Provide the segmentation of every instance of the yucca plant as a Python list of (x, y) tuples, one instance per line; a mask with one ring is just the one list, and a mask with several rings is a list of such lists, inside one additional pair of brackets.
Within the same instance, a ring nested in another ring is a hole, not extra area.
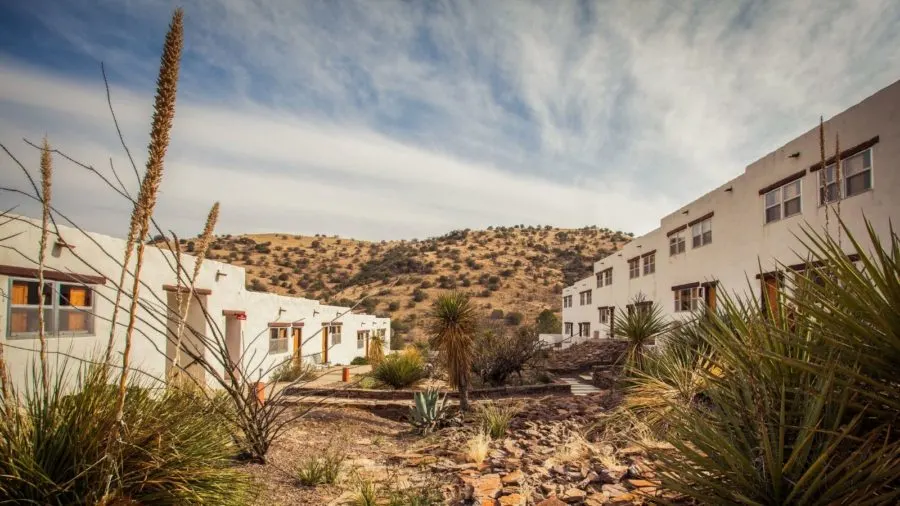
[(67, 386), (61, 378), (72, 377), (63, 367), (48, 392), (38, 383), (39, 373), (33, 375), (34, 381), (16, 395), (20, 401), (0, 404), (0, 503), (27, 504), (246, 504), (251, 498), (251, 484), (247, 475), (234, 468), (232, 460), (236, 452), (228, 423), (222, 416), (225, 400), (169, 389), (154, 389), (152, 385), (131, 379), (127, 386), (122, 420), (125, 428), (119, 432), (118, 451), (108, 452), (117, 422), (117, 387), (110, 385), (114, 380), (104, 366), (91, 366), (79, 372), (77, 384)]
[(426, 434), (439, 427), (447, 421), (449, 411), (446, 406), (447, 394), (442, 395), (438, 388), (430, 388), (423, 392), (414, 392), (414, 406), (410, 407), (410, 411), (409, 418), (411, 423), (422, 433)]
[(659, 304), (647, 302), (641, 294), (634, 298), (627, 310), (619, 310), (624, 315), (616, 324), (617, 333), (624, 335), (630, 341), (627, 353), (627, 368), (631, 370), (642, 371), (644, 362), (645, 346), (654, 342), (656, 338), (666, 333), (672, 326)]
[(447, 371), (450, 385), (459, 391), (460, 411), (468, 411), (468, 392), (473, 358), (474, 336), (477, 324), (475, 309), (467, 294), (460, 292), (450, 292), (440, 295), (435, 301), (429, 314), (428, 329), (432, 347), (438, 350), (440, 359)]
[(369, 363), (375, 366), (381, 362), (384, 358), (384, 339), (378, 335), (375, 335), (370, 339), (367, 359)]
[(702, 327), (703, 342), (710, 347), (710, 366), (699, 368), (705, 403), (667, 402), (667, 440), (676, 450), (654, 453), (663, 485), (706, 504), (896, 504), (900, 497), (900, 439), (895, 434), (900, 405), (900, 385), (897, 378), (900, 349), (900, 268), (900, 241), (892, 229), (884, 242), (868, 224), (868, 243), (862, 244), (841, 224), (855, 255), (852, 260), (834, 239), (806, 229), (802, 239), (810, 251), (809, 270), (784, 277), (788, 284), (775, 314), (764, 313), (757, 302), (722, 296), (719, 302), (720, 312), (708, 316), (710, 324)]

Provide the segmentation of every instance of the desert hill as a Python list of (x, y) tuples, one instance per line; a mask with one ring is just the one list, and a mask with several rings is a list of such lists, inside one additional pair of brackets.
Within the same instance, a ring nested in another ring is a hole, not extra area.
[[(590, 274), (593, 262), (617, 250), (631, 238), (631, 234), (601, 228), (561, 229), (545, 226), (490, 227), (486, 230), (456, 230), (442, 236), (427, 239), (372, 242), (329, 236), (303, 236), (280, 234), (228, 235), (216, 237), (209, 254), (210, 258), (245, 267), (249, 289), (295, 295), (350, 306), (366, 295), (359, 308), (371, 313), (390, 316), (396, 332), (414, 334), (436, 295), (443, 290), (458, 289), (470, 292), (481, 310), (516, 325), (517, 321), (530, 322), (545, 308), (559, 313), (561, 288)], [(193, 251), (193, 241), (183, 240), (185, 252)]]

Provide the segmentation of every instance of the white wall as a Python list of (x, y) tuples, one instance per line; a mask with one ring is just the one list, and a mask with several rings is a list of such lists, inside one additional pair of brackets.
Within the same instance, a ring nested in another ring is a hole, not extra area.
[[(216, 261), (205, 260), (195, 287), (212, 291), (205, 299), (211, 322), (198, 329), (208, 337), (225, 335), (227, 318), (223, 311), (244, 311), (247, 319), (239, 322), (243, 370), (254, 376), (291, 357), (293, 342), (287, 353), (269, 354), (269, 323), (303, 321), (303, 356), (320, 351), (322, 323), (334, 320), (343, 323), (342, 342), (328, 350), (331, 363), (347, 364), (356, 356), (362, 356), (364, 351), (356, 349), (356, 330), (386, 328), (386, 349), (390, 339), (390, 319), (349, 313), (349, 308), (321, 305), (315, 300), (246, 291), (244, 269)], [(68, 354), (78, 359), (101, 358), (108, 342), (115, 289), (121, 270), (118, 263), (126, 247), (123, 240), (98, 234), (84, 234), (72, 228), (60, 226), (59, 237), (74, 248), (48, 248), (46, 268), (66, 273), (107, 277), (106, 285), (94, 286), (94, 332), (90, 335), (74, 337), (49, 337), (48, 342), (53, 373)], [(157, 310), (138, 309), (132, 349), (132, 364), (151, 377), (164, 378), (166, 363), (165, 311), (170, 292), (163, 291), (163, 285), (176, 285), (171, 253), (148, 245), (140, 277), (142, 282), (140, 301)], [(12, 276), (0, 274), (2, 309), (0, 313), (0, 337), (11, 377), (18, 388), (24, 387), (38, 356), (39, 342), (36, 337), (8, 337), (10, 280)], [(14, 236), (2, 243), (0, 250), (0, 266), (35, 268), (40, 234), (40, 221), (21, 217), (2, 226), (0, 236)], [(120, 311), (118, 331), (114, 343), (116, 363), (120, 363), (124, 344), (124, 324), (127, 320), (127, 311)], [(182, 261), (188, 273), (193, 270), (194, 256), (182, 255)], [(57, 236), (51, 232), (50, 246), (56, 242)], [(128, 278), (125, 285), (129, 288), (134, 280)], [(206, 378), (213, 387), (213, 378)]]
[[(806, 133), (748, 166), (744, 173), (683, 207), (662, 218), (659, 228), (626, 244), (620, 251), (595, 263), (594, 274), (613, 267), (613, 285), (599, 288), (593, 279), (592, 322), (598, 322), (597, 307), (614, 306), (623, 310), (638, 293), (659, 304), (670, 317), (681, 317), (686, 313), (675, 313), (673, 286), (697, 282), (719, 281), (718, 289), (759, 299), (761, 288), (755, 274), (775, 270), (778, 262), (789, 265), (805, 262), (801, 225), (805, 224), (821, 233), (826, 231), (826, 209), (818, 205), (819, 171), (809, 171), (810, 167), (820, 161), (818, 125)], [(878, 141), (872, 148), (873, 190), (840, 201), (840, 215), (858, 240), (867, 239), (862, 215), (869, 219), (884, 241), (888, 241), (889, 223), (900, 224), (900, 172), (896, 169), (900, 160), (900, 81), (825, 122), (826, 158), (835, 154), (835, 134), (840, 134), (841, 151), (878, 137)], [(802, 214), (766, 224), (764, 220), (764, 197), (758, 193), (764, 188), (799, 171), (807, 171), (801, 179)], [(692, 249), (690, 227), (686, 231), (686, 252), (675, 256), (669, 256), (668, 232), (711, 212), (715, 214), (712, 218), (712, 244)], [(627, 260), (656, 249), (656, 273), (629, 280)], [(578, 292), (583, 290), (584, 279), (563, 290), (563, 296), (573, 294), (573, 308), (563, 308), (563, 321), (579, 321), (586, 316), (585, 308), (578, 306)], [(836, 237), (838, 228), (833, 212), (838, 206), (831, 205), (828, 233)], [(851, 252), (851, 246), (844, 240), (845, 251)]]

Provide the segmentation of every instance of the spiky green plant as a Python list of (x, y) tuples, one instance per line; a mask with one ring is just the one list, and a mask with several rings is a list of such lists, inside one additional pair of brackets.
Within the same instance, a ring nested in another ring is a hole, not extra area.
[(449, 292), (440, 295), (435, 301), (429, 314), (428, 331), (432, 347), (437, 349), (441, 360), (448, 373), (449, 383), (459, 391), (460, 410), (468, 411), (468, 390), (473, 357), (474, 336), (477, 324), (475, 308), (466, 294), (462, 292)]
[(317, 455), (308, 457), (302, 460), (296, 468), (296, 475), (299, 482), (305, 486), (314, 486), (322, 484), (335, 484), (340, 475), (346, 459), (346, 454), (336, 449), (328, 447), (322, 456)]
[(900, 496), (900, 439), (895, 435), (900, 408), (900, 314), (900, 241), (892, 229), (884, 241), (868, 223), (866, 242), (858, 242), (842, 222), (845, 235), (859, 259), (857, 265), (833, 238), (806, 229), (801, 239), (810, 252), (809, 270), (784, 276), (788, 284), (775, 316), (764, 313), (757, 302), (722, 296), (718, 313), (708, 316), (712, 323), (701, 328), (703, 340), (709, 347), (711, 367), (701, 368), (705, 403), (667, 402), (667, 440), (676, 450), (654, 453), (663, 485), (707, 504), (803, 505), (834, 504), (896, 504)]
[[(227, 421), (222, 416), (223, 400), (169, 389), (159, 390), (133, 379), (129, 380), (122, 418), (127, 429), (119, 432), (119, 451), (108, 454), (106, 450), (117, 423), (116, 413), (118, 389), (110, 384), (114, 379), (104, 366), (87, 367), (78, 374), (68, 374), (64, 363), (48, 393), (38, 382), (38, 376), (18, 394), (18, 402), (0, 404), (0, 499), (0, 503), (27, 504), (246, 504), (251, 498), (251, 485), (247, 475), (234, 468), (232, 459), (236, 452)], [(77, 384), (66, 384), (63, 378), (78, 377)], [(113, 479), (108, 481), (111, 468)]]
[(501, 404), (490, 401), (479, 406), (478, 413), (480, 424), (483, 431), (488, 434), (494, 439), (498, 439), (503, 438), (506, 434), (512, 419), (519, 411), (519, 406), (512, 404)]
[(619, 310), (624, 315), (616, 324), (617, 333), (624, 335), (630, 341), (627, 353), (627, 367), (632, 370), (641, 371), (644, 364), (645, 346), (654, 342), (656, 338), (666, 333), (671, 327), (670, 322), (659, 305), (655, 303), (647, 303), (642, 295), (638, 295), (633, 300), (628, 310)]
[(411, 424), (417, 428), (422, 433), (426, 434), (437, 428), (442, 424), (446, 422), (449, 412), (446, 405), (447, 395), (442, 396), (440, 390), (436, 388), (430, 388), (423, 392), (414, 392), (414, 406), (410, 406), (410, 412), (409, 417)]
[(392, 354), (384, 358), (373, 370), (371, 374), (377, 380), (395, 389), (405, 388), (414, 384), (425, 378), (426, 374), (423, 360), (418, 353), (404, 351), (399, 353)]

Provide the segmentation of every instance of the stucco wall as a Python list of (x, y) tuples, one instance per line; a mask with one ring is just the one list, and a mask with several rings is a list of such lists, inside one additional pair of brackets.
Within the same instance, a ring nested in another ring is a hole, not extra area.
[[(679, 317), (687, 314), (674, 312), (673, 286), (697, 282), (718, 281), (720, 289), (759, 300), (761, 288), (756, 273), (774, 270), (778, 262), (789, 265), (804, 262), (801, 225), (822, 233), (829, 221), (828, 233), (836, 237), (838, 227), (834, 212), (838, 207), (832, 203), (830, 217), (827, 221), (825, 208), (818, 205), (819, 172), (810, 170), (820, 159), (818, 125), (804, 134), (749, 165), (742, 174), (661, 219), (659, 228), (630, 242), (618, 252), (595, 263), (594, 273), (613, 267), (613, 285), (598, 288), (594, 279), (591, 322), (598, 322), (597, 306), (613, 306), (624, 309), (638, 293), (659, 304), (670, 317)], [(896, 170), (900, 157), (900, 81), (825, 122), (826, 158), (835, 154), (835, 135), (839, 134), (842, 151), (878, 138), (872, 149), (873, 190), (840, 200), (840, 215), (857, 239), (867, 239), (862, 215), (868, 218), (884, 240), (888, 239), (889, 221), (900, 224), (900, 171)], [(759, 190), (801, 171), (806, 171), (801, 180), (801, 214), (766, 224), (764, 217), (764, 198)], [(667, 232), (710, 213), (714, 213), (712, 220), (713, 243), (692, 249), (690, 227), (686, 231), (686, 251), (670, 257)], [(629, 280), (627, 260), (656, 249), (656, 273)], [(578, 322), (585, 317), (585, 309), (578, 306), (578, 292), (583, 289), (583, 280), (563, 290), (563, 295), (575, 294), (573, 308), (563, 308), (563, 322)], [(850, 251), (850, 245), (844, 240), (845, 251)]]
[[(247, 318), (240, 322), (240, 366), (253, 377), (290, 357), (293, 350), (292, 339), (286, 353), (269, 354), (269, 324), (273, 322), (303, 322), (302, 355), (307, 356), (320, 351), (322, 322), (342, 322), (342, 343), (329, 347), (329, 362), (346, 364), (365, 351), (356, 347), (356, 331), (362, 329), (386, 329), (385, 350), (390, 346), (390, 319), (351, 313), (350, 308), (320, 305), (316, 300), (246, 291), (244, 269), (220, 262), (207, 260), (202, 265), (196, 287), (212, 291), (204, 298), (211, 320), (202, 331), (209, 337), (226, 334), (226, 316), (223, 311), (243, 311)], [(51, 370), (55, 373), (68, 355), (77, 359), (100, 358), (107, 347), (115, 289), (120, 273), (119, 263), (125, 248), (124, 240), (93, 233), (84, 234), (72, 228), (60, 226), (59, 237), (74, 248), (48, 248), (46, 268), (64, 272), (107, 277), (107, 284), (94, 286), (94, 332), (90, 335), (71, 337), (49, 337)], [(131, 356), (133, 365), (151, 377), (164, 378), (166, 364), (165, 309), (171, 293), (163, 290), (163, 285), (176, 285), (172, 254), (154, 247), (147, 247), (140, 277), (142, 282), (140, 300), (157, 310), (138, 309)], [(10, 276), (0, 274), (0, 288), (3, 292), (0, 332), (10, 373), (15, 385), (21, 388), (29, 379), (38, 355), (39, 342), (36, 337), (8, 337)], [(2, 226), (2, 236), (11, 236), (0, 249), (0, 266), (35, 268), (40, 234), (39, 221), (20, 217)], [(118, 332), (114, 344), (117, 364), (124, 348), (125, 311), (120, 311)], [(193, 271), (194, 257), (184, 254), (181, 261), (188, 272)], [(57, 236), (51, 233), (50, 246), (56, 242)], [(69, 369), (76, 370), (75, 361), (71, 360)], [(128, 278), (125, 285), (130, 287), (134, 280)], [(214, 387), (213, 378), (207, 378), (207, 383)]]

